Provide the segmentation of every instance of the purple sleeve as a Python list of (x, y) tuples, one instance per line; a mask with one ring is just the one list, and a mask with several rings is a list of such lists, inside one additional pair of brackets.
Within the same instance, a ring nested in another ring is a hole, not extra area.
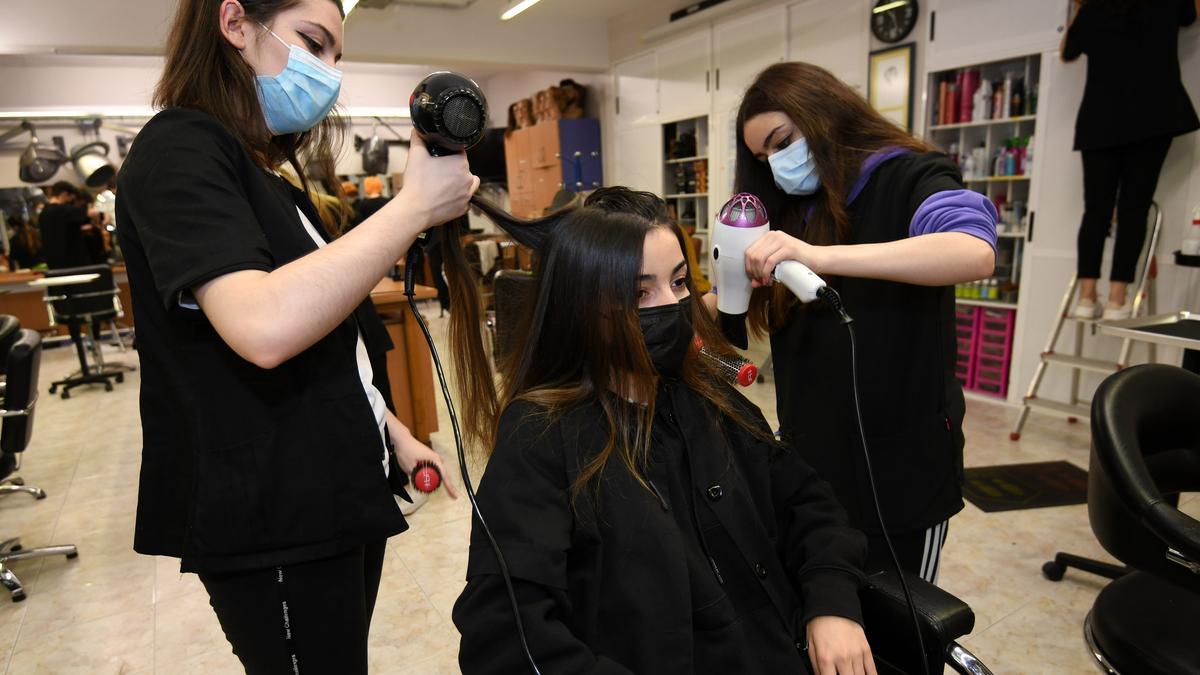
[(988, 243), (996, 252), (997, 248), (996, 223), (999, 216), (992, 202), (984, 195), (968, 189), (960, 189), (937, 192), (926, 199), (916, 211), (909, 226), (909, 237), (945, 232), (960, 232), (974, 236)]

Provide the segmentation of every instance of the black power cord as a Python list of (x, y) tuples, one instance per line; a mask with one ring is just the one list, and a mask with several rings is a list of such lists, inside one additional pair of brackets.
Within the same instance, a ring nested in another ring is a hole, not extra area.
[(844, 308), (839, 294), (831, 287), (825, 286), (817, 291), (817, 297), (827, 302), (839, 315), (848, 332), (850, 344), (852, 389), (856, 416), (873, 504), (878, 521), (893, 564), (898, 574), (905, 600), (908, 606), (921, 656), (922, 670), (925, 675), (930, 675), (928, 655), (924, 643), (921, 627), (904, 573), (885, 525), (877, 493), (875, 480), (869, 453), (859, 398), (855, 334), (852, 319)]
[(510, 572), (498, 543), (494, 537), (479, 507), (469, 474), (463, 442), (454, 404), (449, 389), (440, 358), (433, 339), (415, 300), (415, 271), (424, 233), (414, 242), (406, 256), (405, 283), (405, 294), (418, 324), (428, 344), (453, 430), (463, 485), (475, 515), (493, 550), (507, 591), (521, 644), (531, 672), (535, 675), (541, 675), (528, 644)]

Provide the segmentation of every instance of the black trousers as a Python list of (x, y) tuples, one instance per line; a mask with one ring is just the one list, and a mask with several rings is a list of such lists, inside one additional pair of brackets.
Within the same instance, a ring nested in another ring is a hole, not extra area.
[(199, 574), (211, 603), (226, 636), (248, 675), (304, 675), (334, 673), (351, 675), (367, 673), (367, 637), (380, 581), (386, 542), (381, 541), (358, 547), (336, 557), (263, 570), (220, 574)]
[(1147, 230), (1147, 217), (1162, 166), (1172, 141), (1172, 137), (1161, 137), (1119, 147), (1082, 151), (1084, 182), (1085, 210), (1077, 240), (1078, 262), (1078, 278), (1099, 279), (1105, 238), (1108, 236), (1115, 204), (1117, 219), (1117, 231), (1110, 280), (1132, 283)]
[[(928, 582), (936, 584), (941, 560), (941, 553), (948, 531), (948, 520), (921, 531), (890, 536), (901, 567), (907, 572), (919, 576)], [(883, 537), (876, 535), (869, 535), (866, 571), (870, 573), (883, 570), (894, 572), (895, 568)]]

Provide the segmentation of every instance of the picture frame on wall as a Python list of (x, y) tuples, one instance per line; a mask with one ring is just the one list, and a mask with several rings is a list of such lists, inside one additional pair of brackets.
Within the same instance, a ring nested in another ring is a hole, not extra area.
[(915, 57), (915, 42), (869, 52), (868, 100), (871, 106), (884, 116), (911, 133), (912, 125)]

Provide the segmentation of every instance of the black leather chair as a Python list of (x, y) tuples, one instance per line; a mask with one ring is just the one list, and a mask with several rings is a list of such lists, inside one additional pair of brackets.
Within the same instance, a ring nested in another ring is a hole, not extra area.
[(1093, 441), (1089, 472), (1088, 510), (1092, 530), (1105, 550), (1127, 565), (1129, 571), (1106, 586), (1098, 595), (1084, 623), (1084, 635), (1093, 657), (1105, 672), (1144, 675), (1200, 673), (1200, 522), (1177, 509), (1178, 493), (1200, 491), (1200, 375), (1167, 365), (1140, 365), (1114, 374), (1102, 383), (1093, 400), (1091, 418)]
[(17, 336), (20, 326), (19, 320), (15, 316), (9, 315), (0, 315), (0, 375), (2, 375), (4, 366), (2, 357), (8, 353)]
[[(19, 458), (26, 449), (32, 436), (33, 420), (37, 397), (42, 348), (40, 335), (33, 330), (20, 330), (5, 359), (7, 376), (0, 418), (3, 422), (0, 431), (0, 475), (10, 478), (20, 462)], [(6, 564), (13, 561), (64, 554), (68, 559), (75, 559), (79, 554), (74, 544), (28, 549), (23, 548), (18, 537), (0, 542), (0, 584), (9, 589), (13, 602), (23, 601), (26, 597), (20, 580)], [(39, 498), (46, 496), (42, 492)]]
[(921, 654), (915, 639), (910, 612), (897, 574), (893, 571), (875, 573), (868, 577), (866, 586), (860, 593), (865, 632), (871, 647), (879, 675), (921, 675), (924, 671), (922, 659), (926, 662), (930, 674), (940, 675), (946, 666), (963, 675), (991, 675), (991, 671), (973, 654), (957, 643), (957, 639), (970, 633), (974, 626), (975, 617), (970, 607), (960, 599), (915, 575), (906, 573), (905, 578), (912, 596), (926, 654)]
[(519, 270), (502, 270), (496, 273), (494, 280), (494, 319), (491, 323), (494, 355), (496, 362), (500, 363), (516, 346), (516, 335), (521, 318), (532, 309), (535, 298), (532, 297), (536, 289), (534, 277), (531, 272)]
[[(106, 391), (113, 391), (113, 381), (120, 383), (124, 381), (124, 372), (134, 368), (123, 364), (104, 364), (101, 348), (101, 326), (106, 323), (114, 325), (117, 317), (121, 315), (118, 290), (111, 267), (107, 265), (92, 265), (83, 267), (55, 269), (47, 272), (46, 278), (91, 274), (98, 274), (97, 278), (91, 281), (48, 287), (46, 298), (54, 323), (67, 325), (80, 363), (80, 370), (63, 379), (51, 382), (50, 393), (54, 395), (60, 388), (62, 398), (69, 398), (72, 388), (93, 384), (102, 384)], [(85, 325), (90, 329), (93, 363), (89, 364), (83, 331)]]

